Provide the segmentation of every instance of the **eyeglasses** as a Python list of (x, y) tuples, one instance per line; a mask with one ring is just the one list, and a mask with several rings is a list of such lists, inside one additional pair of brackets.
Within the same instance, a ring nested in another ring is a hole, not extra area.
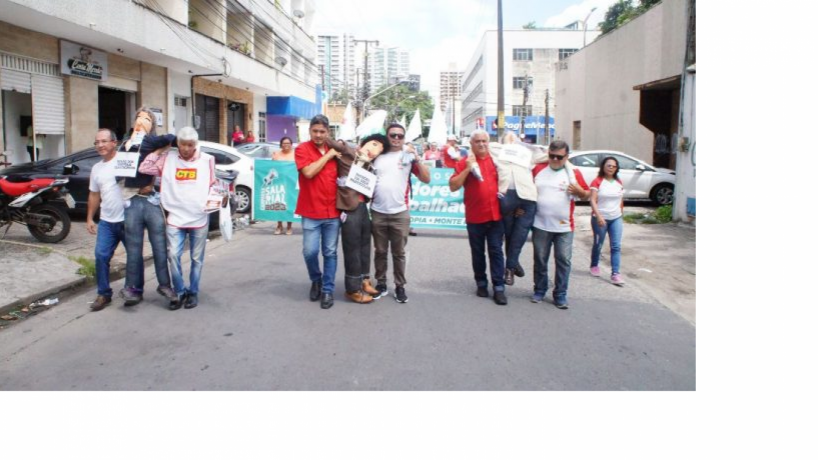
[(548, 155), (551, 160), (559, 161), (565, 159), (566, 155), (558, 155), (550, 154)]
[(96, 141), (92, 144), (95, 146), (111, 142), (115, 142), (112, 140), (103, 140), (101, 141)]
[(405, 137), (405, 135), (404, 134), (396, 133), (392, 133), (388, 135), (390, 136), (389, 137), (393, 139), (404, 139)]

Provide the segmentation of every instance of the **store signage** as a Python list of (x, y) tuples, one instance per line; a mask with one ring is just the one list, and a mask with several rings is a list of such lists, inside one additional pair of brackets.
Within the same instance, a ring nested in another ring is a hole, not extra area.
[(107, 81), (108, 77), (108, 72), (107, 53), (82, 45), (66, 41), (61, 41), (61, 71), (63, 74), (100, 81)]

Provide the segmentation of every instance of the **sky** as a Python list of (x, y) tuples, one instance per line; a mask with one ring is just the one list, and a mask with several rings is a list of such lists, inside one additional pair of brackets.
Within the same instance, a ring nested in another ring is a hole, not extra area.
[[(416, 0), (405, 3), (411, 7), (400, 8), (398, 2), (388, 2), (384, 0), (316, 0), (317, 10), (314, 33), (349, 33), (360, 39), (379, 40), (381, 46), (395, 46), (410, 50), (412, 73), (421, 74), (421, 89), (429, 91), (432, 97), (437, 98), (439, 72), (448, 70), (450, 63), (454, 62), (458, 71), (464, 71), (485, 30), (497, 28), (497, 0)], [(504, 29), (521, 29), (524, 24), (533, 21), (538, 27), (560, 27), (584, 18), (596, 6), (588, 21), (589, 30), (602, 20), (606, 11), (616, 0), (503, 0), (503, 17)]]

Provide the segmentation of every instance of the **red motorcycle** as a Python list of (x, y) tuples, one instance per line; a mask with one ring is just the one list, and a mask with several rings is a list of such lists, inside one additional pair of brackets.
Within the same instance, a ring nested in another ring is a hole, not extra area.
[(71, 223), (67, 209), (75, 207), (75, 201), (65, 187), (69, 179), (59, 176), (38, 175), (32, 177), (0, 176), (0, 227), (5, 226), (4, 237), (13, 223), (25, 225), (33, 237), (45, 243), (56, 243), (63, 240), (70, 232)]

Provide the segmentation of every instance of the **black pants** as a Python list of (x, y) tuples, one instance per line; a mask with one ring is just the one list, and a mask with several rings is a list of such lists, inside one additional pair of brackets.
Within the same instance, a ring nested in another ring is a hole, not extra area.
[(34, 147), (32, 146), (28, 146), (26, 147), (30, 157), (30, 161), (33, 162), (34, 162), (35, 158), (34, 151)]
[(347, 217), (341, 228), (342, 242), (342, 248), (344, 256), (345, 282), (345, 288), (348, 293), (356, 292), (362, 290), (362, 278), (369, 277), (372, 241), (371, 228), (371, 222), (367, 207), (361, 202), (355, 211), (347, 211)]
[(472, 257), (472, 263), (475, 281), (478, 287), (488, 287), (488, 280), (486, 272), (486, 252), (488, 252), (491, 280), (494, 291), (505, 291), (504, 272), (505, 266), (503, 252), (504, 226), (501, 220), (476, 224), (467, 224), (467, 230)]

